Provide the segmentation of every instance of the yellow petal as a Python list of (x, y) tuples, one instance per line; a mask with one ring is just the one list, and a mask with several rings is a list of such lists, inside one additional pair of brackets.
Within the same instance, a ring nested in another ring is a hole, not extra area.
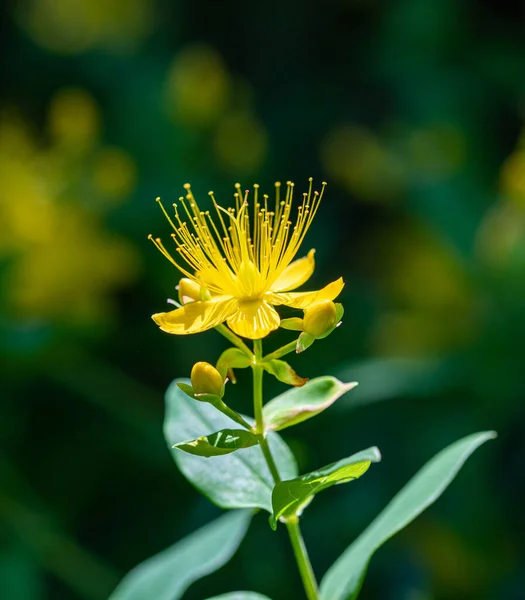
[(266, 302), (261, 300), (249, 301), (239, 302), (237, 310), (228, 320), (228, 326), (238, 335), (251, 339), (259, 339), (265, 337), (272, 331), (278, 328), (280, 323), (280, 318), (277, 311)]
[(300, 309), (304, 309), (315, 303), (326, 300), (334, 300), (340, 293), (344, 286), (343, 278), (339, 279), (329, 284), (320, 290), (312, 292), (304, 292), (282, 293), (271, 294), (269, 301), (273, 305), (284, 305)]
[(315, 264), (314, 253), (315, 255), (315, 249), (308, 251), (308, 255), (289, 264), (277, 279), (271, 286), (271, 291), (274, 292), (289, 291), (297, 288), (307, 281), (311, 276), (314, 270)]
[(222, 296), (212, 301), (197, 301), (188, 303), (182, 307), (170, 312), (154, 314), (152, 318), (159, 327), (164, 331), (168, 333), (180, 335), (191, 334), (201, 332), (217, 326), (223, 322), (236, 311), (237, 300)]

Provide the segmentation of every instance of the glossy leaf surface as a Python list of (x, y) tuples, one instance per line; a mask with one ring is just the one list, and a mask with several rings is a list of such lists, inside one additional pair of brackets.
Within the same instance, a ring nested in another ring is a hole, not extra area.
[(251, 511), (243, 510), (226, 514), (209, 524), (201, 528), (177, 543), (140, 564), (126, 575), (108, 600), (178, 600), (193, 582), (215, 571), (226, 563), (234, 554), (245, 535), (252, 515)]
[(334, 485), (344, 483), (355, 480), (365, 473), (372, 462), (379, 462), (381, 458), (380, 452), (376, 447), (372, 447), (310, 473), (306, 474), (294, 479), (280, 482), (275, 486), (272, 496), (272, 502), (274, 513), (273, 524), (281, 517), (288, 517), (301, 514), (304, 507), (310, 503), (314, 495)]
[[(236, 508), (259, 507), (272, 512), (271, 499), (273, 481), (260, 447), (254, 447), (227, 455), (207, 458), (184, 453), (171, 447), (182, 441), (195, 438), (212, 431), (231, 428), (232, 420), (207, 403), (196, 402), (181, 391), (173, 381), (166, 394), (166, 412), (164, 424), (164, 434), (175, 461), (182, 472), (190, 482), (213, 502), (223, 508)], [(272, 433), (267, 437), (282, 478), (289, 479), (297, 476), (297, 468), (294, 457), (288, 447), (277, 434)]]
[(328, 571), (322, 581), (320, 591), (320, 600), (355, 600), (360, 592), (370, 559), (375, 551), (387, 540), (414, 520), (417, 516), (437, 499), (451, 482), (469, 456), (483, 443), (495, 437), (495, 433), (488, 431), (474, 434), (462, 439), (447, 447), (426, 464), (393, 499), (379, 515), (336, 561)]
[(206, 457), (225, 455), (240, 449), (251, 447), (258, 443), (258, 436), (248, 431), (243, 430), (224, 429), (206, 436), (201, 436), (193, 440), (177, 444), (173, 447), (194, 455)]
[(327, 408), (341, 396), (358, 384), (354, 382), (346, 384), (330, 376), (325, 376), (310, 380), (302, 387), (289, 390), (278, 396), (266, 404), (263, 409), (263, 413), (266, 431), (273, 430), (277, 431), (304, 421), (318, 414)]

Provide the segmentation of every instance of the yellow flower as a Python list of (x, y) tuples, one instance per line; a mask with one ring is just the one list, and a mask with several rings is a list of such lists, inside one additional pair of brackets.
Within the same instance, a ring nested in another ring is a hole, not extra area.
[(280, 318), (274, 306), (284, 305), (303, 310), (315, 303), (336, 298), (344, 286), (342, 277), (317, 292), (291, 292), (307, 281), (314, 271), (314, 249), (307, 256), (292, 262), (314, 217), (322, 197), (325, 183), (320, 193), (312, 191), (312, 179), (310, 178), (309, 192), (304, 194), (293, 223), (292, 210), (294, 183), (287, 182), (285, 198), (281, 199), (281, 187), (279, 181), (275, 185), (275, 204), (272, 211), (266, 194), (260, 201), (258, 184), (254, 186), (254, 195), (252, 207), (248, 201), (249, 192), (242, 193), (240, 184), (236, 184), (236, 208), (225, 209), (219, 206), (210, 192), (217, 215), (217, 223), (212, 219), (209, 211), (200, 211), (189, 184), (184, 185), (187, 197), (179, 199), (185, 218), (175, 203), (175, 221), (161, 207), (174, 230), (172, 237), (176, 244), (180, 261), (173, 258), (159, 238), (149, 236), (157, 248), (188, 278), (209, 291), (209, 299), (190, 302), (171, 312), (154, 314), (152, 318), (163, 331), (174, 334), (189, 334), (201, 332), (217, 326), (225, 321), (234, 332), (241, 336), (252, 339), (261, 339), (280, 326)]

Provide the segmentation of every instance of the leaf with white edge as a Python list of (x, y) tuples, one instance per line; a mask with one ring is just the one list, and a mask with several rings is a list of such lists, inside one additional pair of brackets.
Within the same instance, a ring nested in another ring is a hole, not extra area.
[(356, 600), (361, 589), (370, 559), (374, 553), (383, 543), (410, 523), (439, 497), (451, 482), (467, 459), (480, 445), (496, 436), (495, 432), (489, 431), (470, 435), (445, 448), (425, 465), (393, 499), (379, 515), (336, 561), (330, 568), (322, 580), (320, 591), (320, 600)]
[[(164, 423), (164, 434), (177, 466), (189, 481), (202, 493), (219, 506), (226, 509), (256, 507), (272, 512), (271, 495), (274, 483), (260, 447), (257, 446), (223, 456), (206, 458), (189, 454), (172, 449), (173, 445), (185, 440), (196, 438), (206, 432), (231, 428), (232, 420), (206, 403), (196, 402), (184, 394), (174, 381), (166, 392), (166, 411)], [(278, 435), (274, 433), (267, 437), (282, 479), (289, 479), (297, 476), (297, 468), (294, 457), (288, 447)]]
[(236, 592), (232, 592), (224, 594), (207, 599), (208, 600), (271, 600), (266, 596), (255, 592), (241, 591)]
[(248, 431), (242, 430), (224, 429), (206, 436), (201, 436), (193, 440), (176, 444), (172, 447), (194, 455), (206, 457), (225, 455), (240, 449), (247, 448), (258, 444), (259, 440), (259, 436)]
[(315, 337), (303, 331), (299, 336), (297, 340), (296, 347), (296, 352), (301, 353), (311, 346), (315, 342)]
[(356, 382), (346, 384), (331, 376), (324, 376), (310, 380), (302, 387), (288, 390), (267, 403), (263, 408), (263, 415), (266, 430), (278, 431), (306, 420), (315, 416), (329, 407), (341, 396), (356, 386)]
[(298, 387), (302, 386), (309, 380), (306, 378), (300, 377), (287, 362), (278, 359), (262, 362), (263, 368), (269, 373), (275, 376), (281, 382)]
[(367, 449), (315, 471), (287, 481), (283, 481), (275, 485), (272, 495), (272, 502), (274, 513), (272, 520), (273, 526), (280, 517), (287, 518), (293, 516), (300, 516), (303, 510), (311, 501), (316, 494), (332, 486), (352, 481), (362, 476), (368, 469), (371, 463), (381, 461), (381, 455), (376, 446)]
[(244, 510), (228, 513), (199, 529), (170, 547), (148, 559), (131, 570), (123, 579), (108, 600), (179, 600), (190, 585), (197, 580), (217, 570), (229, 561), (239, 546), (245, 535), (252, 516), (252, 511)]

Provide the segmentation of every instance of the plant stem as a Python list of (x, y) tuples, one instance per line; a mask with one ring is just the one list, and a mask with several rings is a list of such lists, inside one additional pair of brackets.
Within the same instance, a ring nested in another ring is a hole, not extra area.
[(261, 439), (260, 444), (263, 454), (265, 458), (273, 479), (276, 484), (281, 481), (277, 466), (274, 460), (266, 437)]
[(264, 357), (264, 360), (267, 361), (279, 358), (291, 352), (296, 351), (297, 340), (291, 342), (271, 353)]
[(317, 600), (318, 596), (318, 589), (316, 580), (303, 538), (300, 529), (298, 517), (287, 519), (286, 524), (293, 549), (308, 600)]
[(214, 328), (229, 341), (240, 349), (251, 358), (253, 356), (251, 351), (247, 345), (236, 335), (224, 325), (220, 324)]
[(222, 413), (230, 417), (234, 421), (239, 424), (246, 429), (250, 431), (252, 430), (252, 426), (240, 415), (235, 411), (229, 407), (221, 400), (216, 406)]
[(254, 415), (256, 423), (256, 433), (264, 434), (264, 420), (262, 411), (263, 401), (262, 387), (263, 369), (260, 363), (262, 359), (262, 344), (261, 340), (254, 340), (254, 361), (252, 366), (253, 374), (253, 388), (254, 410)]
[[(262, 384), (263, 380), (263, 369), (261, 365), (263, 359), (262, 340), (254, 340), (254, 359), (252, 364), (254, 388), (254, 411), (256, 432), (261, 434), (260, 446), (275, 484), (281, 481), (280, 475), (265, 434), (264, 422), (262, 410), (263, 404)], [(302, 581), (308, 600), (318, 600), (318, 587), (301, 532), (298, 517), (294, 516), (285, 521)], [(281, 350), (288, 347), (284, 346)], [(292, 346), (295, 347), (295, 341)]]

